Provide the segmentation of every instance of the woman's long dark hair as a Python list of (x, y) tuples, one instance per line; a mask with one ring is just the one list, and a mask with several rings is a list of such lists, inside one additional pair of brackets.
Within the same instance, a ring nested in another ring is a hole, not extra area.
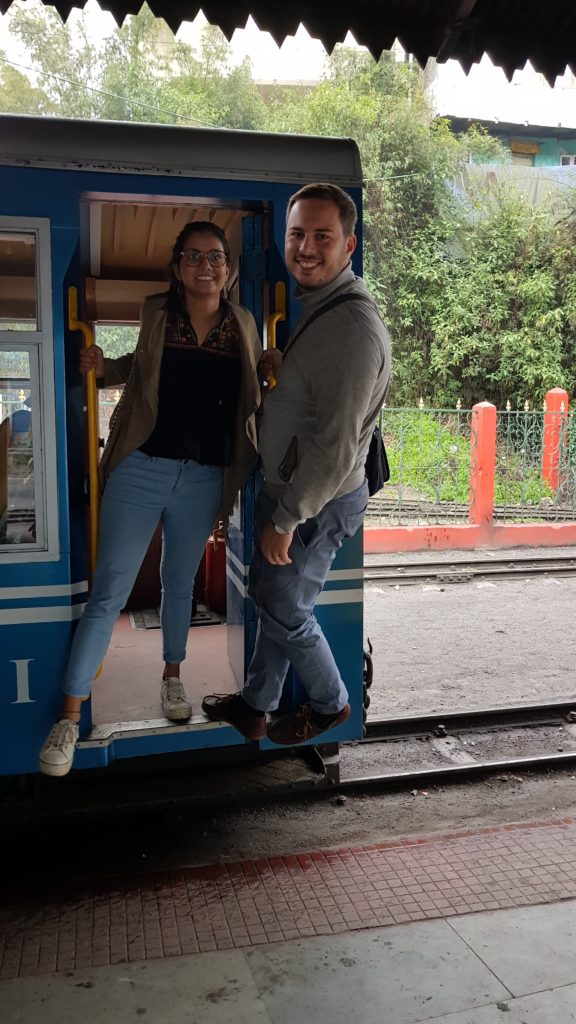
[(181, 253), (190, 237), (196, 234), (210, 234), (221, 243), (226, 256), (227, 263), (230, 264), (230, 247), (224, 231), (215, 224), (209, 221), (197, 221), (186, 224), (174, 242), (169, 268), (169, 288), (166, 301), (166, 309), (170, 312), (179, 312), (183, 310), (183, 287), (175, 272), (175, 267), (179, 265), (181, 258)]

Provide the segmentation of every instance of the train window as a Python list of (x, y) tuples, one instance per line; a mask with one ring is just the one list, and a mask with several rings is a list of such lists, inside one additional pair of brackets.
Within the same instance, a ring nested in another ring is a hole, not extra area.
[(54, 356), (53, 352), (50, 229), (49, 221), (42, 219), (0, 217), (0, 561), (44, 561), (59, 558)]
[[(114, 358), (134, 351), (137, 344), (139, 332), (139, 326), (130, 324), (97, 324), (95, 330), (95, 341), (102, 349), (105, 357)], [(105, 443), (108, 439), (110, 422), (112, 414), (122, 394), (123, 386), (104, 389), (99, 392), (99, 435)]]
[(0, 329), (14, 331), (37, 331), (37, 306), (36, 235), (31, 232), (0, 231)]
[(12, 351), (2, 350), (0, 354), (0, 544), (32, 544), (36, 542), (36, 529), (33, 438), (32, 431), (30, 354), (25, 351)]

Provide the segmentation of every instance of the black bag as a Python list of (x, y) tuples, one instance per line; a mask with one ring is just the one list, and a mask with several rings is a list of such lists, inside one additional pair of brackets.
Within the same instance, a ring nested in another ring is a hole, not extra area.
[(370, 442), (365, 465), (365, 469), (368, 485), (369, 493), (370, 497), (377, 493), (390, 478), (390, 471), (386, 452), (382, 436), (378, 424), (374, 428)]

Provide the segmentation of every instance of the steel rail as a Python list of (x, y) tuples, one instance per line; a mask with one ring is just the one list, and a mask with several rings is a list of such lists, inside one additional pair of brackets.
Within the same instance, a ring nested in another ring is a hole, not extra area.
[(531, 703), (513, 706), (487, 708), (472, 711), (437, 713), (419, 716), (406, 716), (395, 718), (368, 719), (365, 726), (366, 734), (360, 743), (369, 743), (402, 737), (445, 734), (449, 733), (485, 729), (517, 728), (533, 726), (556, 725), (569, 721), (576, 721), (576, 693), (572, 700), (551, 702), (547, 704)]
[(513, 558), (484, 560), (464, 559), (445, 561), (414, 563), (391, 563), (384, 565), (369, 565), (364, 567), (363, 578), (366, 582), (376, 581), (384, 585), (406, 585), (429, 581), (452, 583), (469, 581), (475, 579), (490, 578), (509, 579), (515, 577), (524, 578), (544, 575), (559, 576), (576, 576), (576, 558), (561, 556), (545, 558)]
[(439, 782), (459, 779), (473, 779), (499, 771), (508, 773), (533, 769), (558, 768), (576, 762), (576, 749), (572, 751), (552, 754), (536, 755), (526, 757), (440, 766), (423, 769), (389, 772), (342, 777), (330, 787), (339, 791), (361, 791), (381, 787), (406, 787), (408, 783), (413, 783), (417, 786), (432, 785)]

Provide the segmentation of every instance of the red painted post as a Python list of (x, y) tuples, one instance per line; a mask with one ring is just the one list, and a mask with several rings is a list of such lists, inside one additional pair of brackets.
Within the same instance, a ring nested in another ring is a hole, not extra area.
[(545, 400), (545, 405), (542, 446), (542, 478), (552, 490), (556, 491), (559, 485), (559, 467), (565, 444), (568, 413), (568, 395), (565, 389), (559, 388), (553, 388), (546, 393)]
[(471, 424), (469, 523), (482, 526), (490, 526), (493, 518), (494, 486), (496, 447), (496, 407), (490, 402), (480, 402), (473, 406)]

